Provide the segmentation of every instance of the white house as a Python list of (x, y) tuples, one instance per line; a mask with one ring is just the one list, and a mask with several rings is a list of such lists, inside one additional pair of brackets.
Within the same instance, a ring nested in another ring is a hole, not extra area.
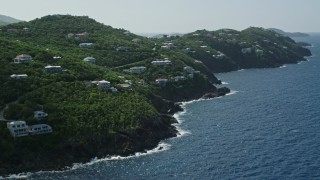
[(151, 62), (152, 65), (161, 66), (171, 65), (172, 62), (169, 60), (156, 60)]
[(124, 52), (130, 51), (129, 50), (129, 48), (127, 47), (119, 46), (121, 47), (117, 47), (116, 50), (117, 51), (121, 52), (119, 51)]
[(256, 52), (257, 55), (263, 55), (264, 51), (260, 49), (257, 49)]
[(91, 48), (93, 45), (93, 43), (81, 43), (80, 42), (79, 47), (84, 48)]
[(48, 114), (42, 111), (34, 111), (34, 118), (38, 120), (42, 120), (46, 118), (47, 118)]
[(157, 79), (156, 78), (155, 83), (162, 86), (166, 86), (166, 85), (168, 81), (168, 79)]
[(102, 81), (91, 81), (91, 83), (96, 85), (103, 89), (107, 90), (107, 88), (108, 90), (110, 86), (110, 82), (105, 80), (100, 80)]
[(118, 92), (117, 88), (113, 87), (110, 87), (110, 91), (113, 93), (117, 93)]
[(174, 47), (174, 44), (170, 42), (167, 42), (163, 43), (163, 47), (162, 45), (161, 48), (166, 49), (170, 49)]
[(252, 49), (250, 48), (242, 48), (241, 51), (243, 54), (247, 54), (252, 52)]
[(142, 40), (138, 38), (136, 38), (131, 41), (137, 44), (141, 44), (142, 42)]
[(54, 60), (58, 60), (62, 58), (61, 56), (54, 56), (53, 58)]
[(219, 50), (217, 55), (212, 55), (214, 58), (219, 59), (223, 59), (225, 56), (226, 55), (221, 52)]
[(185, 76), (176, 76), (172, 78), (175, 82), (183, 81), (187, 79), (186, 78)]
[(95, 63), (96, 61), (96, 59), (92, 57), (87, 57), (83, 59), (84, 62)]
[(25, 27), (21, 30), (24, 32), (29, 32), (31, 30), (29, 28)]
[(191, 74), (192, 73), (194, 73), (194, 69), (192, 67), (188, 66), (186, 66), (185, 68), (184, 66), (184, 71)]
[(12, 74), (10, 77), (10, 78), (15, 79), (27, 79), (28, 77), (28, 75), (26, 74)]
[(59, 73), (63, 71), (62, 67), (60, 66), (53, 66), (47, 65), (49, 66), (45, 66), (44, 71), (47, 73)]
[(139, 74), (145, 71), (146, 69), (146, 67), (142, 66), (138, 67), (131, 67), (127, 72)]
[(74, 35), (79, 38), (86, 37), (90, 34), (86, 32), (81, 32), (83, 33), (78, 33)]
[(12, 136), (15, 137), (28, 136), (29, 132), (28, 134), (28, 126), (25, 121), (11, 121), (13, 122), (8, 122), (7, 124), (7, 128), (8, 128)]
[(16, 56), (16, 58), (14, 58), (14, 63), (21, 63), (28, 62), (32, 60), (32, 57), (29, 55), (25, 54), (21, 54), (21, 55)]
[(46, 124), (39, 124), (35, 125), (29, 126), (29, 129), (30, 135), (35, 135), (48, 133), (52, 133), (53, 131), (51, 126)]
[(7, 32), (11, 32), (18, 33), (19, 32), (18, 29), (7, 29)]

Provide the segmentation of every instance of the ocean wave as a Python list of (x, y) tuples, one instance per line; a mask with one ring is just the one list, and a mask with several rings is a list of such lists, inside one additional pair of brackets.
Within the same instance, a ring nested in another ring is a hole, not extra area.
[(75, 163), (70, 167), (66, 167), (66, 169), (65, 170), (47, 171), (40, 171), (33, 173), (29, 173), (31, 172), (26, 173), (12, 174), (6, 177), (1, 177), (0, 175), (0, 179), (27, 179), (31, 177), (31, 176), (35, 174), (36, 175), (48, 174), (48, 173), (52, 174), (57, 173), (63, 173), (72, 171), (94, 165), (94, 164), (102, 162), (113, 161), (124, 160), (133, 158), (137, 158), (139, 157), (157, 153), (168, 150), (170, 149), (171, 145), (163, 142), (160, 142), (157, 147), (153, 148), (155, 149), (148, 150), (145, 152), (138, 152), (133, 155), (127, 156), (112, 156), (99, 159), (97, 157), (86, 163)]
[(226, 82), (221, 82), (222, 85), (228, 85), (230, 83)]
[(230, 93), (226, 94), (226, 96), (228, 96), (233, 95), (238, 93), (240, 91), (231, 90)]
[(5, 179), (26, 179), (33, 173), (20, 173), (18, 174), (12, 174), (8, 176), (4, 177), (0, 176), (0, 180)]
[(286, 68), (288, 66), (285, 65), (283, 65), (278, 68)]

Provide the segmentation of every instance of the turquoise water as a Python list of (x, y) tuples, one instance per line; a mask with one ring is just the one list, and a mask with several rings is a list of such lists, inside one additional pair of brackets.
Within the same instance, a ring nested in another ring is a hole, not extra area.
[(95, 160), (91, 163), (84, 165), (76, 165), (71, 170), (60, 172), (41, 172), (27, 175), (32, 179), (320, 179), (320, 62), (320, 34), (312, 34), (311, 37), (296, 39), (300, 41), (306, 41), (315, 45), (311, 48), (313, 55), (307, 62), (303, 62), (297, 65), (287, 65), (281, 68), (269, 69), (254, 69), (220, 74), (216, 75), (233, 90), (233, 94), (225, 97), (209, 100), (197, 101), (185, 104), (185, 112), (176, 115), (181, 121), (179, 127), (183, 135), (177, 138), (170, 139), (162, 142), (163, 152), (151, 151), (149, 155), (140, 155), (129, 158), (113, 158), (113, 160)]

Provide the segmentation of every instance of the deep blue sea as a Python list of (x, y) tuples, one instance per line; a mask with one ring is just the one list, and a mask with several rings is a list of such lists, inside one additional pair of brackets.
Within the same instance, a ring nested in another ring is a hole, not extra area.
[(181, 122), (178, 127), (183, 135), (179, 137), (163, 141), (160, 146), (165, 148), (161, 151), (153, 150), (147, 155), (140, 155), (129, 158), (119, 158), (115, 157), (111, 160), (94, 160), (90, 163), (76, 165), (69, 170), (61, 172), (40, 172), (27, 175), (31, 179), (156, 179), (282, 179), (320, 179), (320, 34), (313, 34), (309, 37), (295, 39), (297, 40), (311, 43), (313, 56), (308, 58), (309, 61), (293, 65), (286, 65), (281, 68), (267, 69), (254, 69), (218, 74), (216, 75), (234, 92), (230, 95), (220, 98), (184, 103), (185, 111), (175, 115)]

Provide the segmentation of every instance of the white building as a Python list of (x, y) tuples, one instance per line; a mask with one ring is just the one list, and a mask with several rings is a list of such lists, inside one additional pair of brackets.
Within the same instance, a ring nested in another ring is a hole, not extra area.
[(28, 75), (26, 74), (12, 74), (10, 77), (10, 78), (15, 79), (27, 79), (28, 77)]
[(123, 71), (133, 73), (139, 74), (145, 71), (146, 69), (146, 67), (142, 66), (138, 67), (132, 67), (129, 69)]
[(219, 59), (223, 59), (225, 56), (226, 55), (221, 52), (219, 50), (217, 55), (212, 55), (214, 58)]
[(129, 48), (127, 47), (119, 46), (121, 47), (117, 47), (116, 50), (117, 51), (121, 52), (125, 52), (129, 51)]
[(54, 56), (53, 58), (54, 60), (58, 60), (62, 58), (61, 56)]
[(168, 79), (157, 79), (156, 78), (155, 83), (162, 86), (166, 86), (166, 85), (168, 81)]
[(243, 54), (247, 54), (252, 52), (252, 49), (250, 48), (242, 48), (241, 51)]
[(110, 86), (110, 82), (105, 80), (100, 80), (102, 81), (91, 81), (91, 83), (96, 85), (103, 89), (107, 90), (107, 88), (108, 90)]
[(92, 57), (87, 57), (83, 59), (84, 62), (95, 63), (96, 61), (96, 59)]
[(152, 65), (161, 66), (171, 65), (173, 63), (169, 60), (155, 60), (157, 61), (152, 61), (151, 63)]
[(14, 63), (21, 63), (28, 62), (32, 60), (32, 57), (29, 55), (25, 54), (21, 54), (21, 55), (16, 56), (16, 58), (14, 58)]
[(112, 93), (117, 93), (118, 92), (117, 88), (113, 87), (111, 87), (110, 90)]
[(80, 42), (79, 47), (84, 48), (91, 48), (93, 45), (93, 43), (81, 43)]
[(257, 55), (263, 55), (264, 51), (260, 49), (257, 49), (256, 52)]
[(49, 66), (45, 66), (44, 71), (47, 73), (59, 73), (63, 71), (62, 67), (60, 66), (53, 66), (47, 65)]
[(25, 27), (21, 30), (24, 32), (29, 32), (31, 30), (29, 28)]
[(47, 118), (48, 114), (42, 111), (35, 111), (34, 114), (34, 118), (38, 120), (42, 120), (46, 118)]
[(8, 122), (7, 124), (7, 128), (8, 128), (12, 136), (15, 137), (28, 136), (29, 132), (28, 134), (28, 126), (25, 121), (11, 121), (13, 122)]
[(29, 129), (30, 135), (35, 135), (48, 133), (52, 133), (53, 131), (51, 126), (46, 124), (39, 124), (35, 125), (29, 126)]
[(186, 66), (185, 68), (184, 66), (184, 71), (191, 74), (192, 73), (194, 73), (194, 69), (192, 67), (188, 66)]
[(183, 81), (187, 79), (186, 78), (185, 76), (176, 76), (172, 78), (175, 82)]

